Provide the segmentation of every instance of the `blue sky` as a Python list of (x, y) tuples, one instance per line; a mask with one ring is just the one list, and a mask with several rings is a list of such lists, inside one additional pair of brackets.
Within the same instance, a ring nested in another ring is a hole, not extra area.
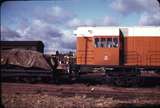
[(12, 1), (4, 2), (1, 6), (1, 40), (40, 40), (44, 42), (45, 46), (45, 52), (53, 52), (56, 50), (64, 51), (75, 50), (76, 44), (76, 37), (72, 34), (73, 30), (80, 26), (160, 26), (160, 6), (156, 0), (51, 0), (49, 1)]

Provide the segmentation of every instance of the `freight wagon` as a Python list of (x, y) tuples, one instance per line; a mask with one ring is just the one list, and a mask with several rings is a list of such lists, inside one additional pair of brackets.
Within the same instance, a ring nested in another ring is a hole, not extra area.
[(1, 51), (13, 49), (21, 49), (30, 50), (37, 51), (43, 53), (44, 51), (44, 45), (42, 41), (0, 41), (1, 47), (0, 49)]
[(116, 84), (120, 85), (124, 83), (125, 82), (134, 82), (134, 80), (137, 80), (137, 76), (139, 76), (141, 71), (151, 71), (160, 72), (160, 27), (156, 27), (148, 26), (146, 27), (78, 27), (74, 32), (77, 38), (76, 47), (76, 55), (77, 59), (75, 65), (71, 67), (71, 71), (73, 71), (79, 75), (80, 74), (81, 74), (83, 69), (86, 68), (92, 69), (95, 68), (103, 68), (105, 71), (107, 77), (112, 78), (112, 79)]

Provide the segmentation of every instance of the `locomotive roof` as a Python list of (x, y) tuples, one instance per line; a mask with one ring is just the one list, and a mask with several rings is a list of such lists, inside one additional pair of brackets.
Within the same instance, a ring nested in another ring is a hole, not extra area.
[(88, 36), (119, 36), (119, 32), (122, 31), (122, 33), (125, 33), (125, 36), (156, 36), (160, 37), (160, 26), (151, 26), (135, 27), (126, 27), (110, 26), (106, 27), (102, 26), (104, 27), (78, 27), (74, 32), (75, 35), (79, 37)]

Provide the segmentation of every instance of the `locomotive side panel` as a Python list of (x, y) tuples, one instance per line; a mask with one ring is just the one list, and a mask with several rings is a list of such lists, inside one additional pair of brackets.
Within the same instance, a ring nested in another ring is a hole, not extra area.
[(94, 49), (94, 55), (96, 56), (94, 60), (94, 64), (97, 65), (119, 65), (119, 49), (117, 48), (98, 48)]
[(149, 47), (147, 53), (147, 65), (156, 66), (160, 66), (160, 37), (149, 37), (151, 38), (147, 40), (149, 40)]
[(93, 54), (93, 47), (94, 49), (93, 45), (93, 41), (92, 37), (77, 37), (77, 64), (93, 64), (94, 57)]
[[(110, 66), (119, 65), (120, 67), (124, 65), (131, 66), (141, 66), (141, 67), (145, 66), (149, 67), (150, 66), (160, 66), (160, 28), (158, 27), (80, 27), (74, 32), (77, 36), (77, 64), (82, 65), (80, 64), (91, 65), (101, 65)], [(114, 47), (114, 39), (115, 39), (118, 38), (118, 47)], [(112, 43), (110, 44), (107, 43)]]
[[(119, 55), (118, 36), (97, 36), (93, 37), (77, 37), (77, 64), (81, 64), (94, 65), (119, 65)], [(100, 41), (95, 41), (98, 39)]]
[[(94, 38), (95, 40), (94, 45), (95, 43), (94, 47), (95, 45), (94, 50), (94, 56), (95, 54), (94, 60), (94, 64), (97, 65), (119, 65), (119, 43), (118, 36), (95, 36)], [(96, 40), (99, 40), (97, 43)]]
[(125, 44), (124, 51), (125, 55), (124, 53), (125, 58), (124, 56), (125, 61), (124, 64), (127, 65), (132, 65), (149, 66), (160, 66), (160, 37), (156, 37), (150, 36), (152, 37), (146, 36), (147, 37), (143, 36), (127, 36), (129, 37), (125, 37), (124, 46)]

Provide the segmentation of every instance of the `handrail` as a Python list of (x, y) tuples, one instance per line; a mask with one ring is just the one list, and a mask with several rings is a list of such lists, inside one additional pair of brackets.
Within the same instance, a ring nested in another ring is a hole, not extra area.
[[(138, 65), (138, 64), (141, 64), (142, 61), (141, 61), (141, 56), (136, 51), (127, 51), (127, 52), (125, 52), (125, 57), (124, 58), (125, 58), (125, 63), (126, 63), (126, 61), (128, 60), (128, 61), (130, 60), (130, 61), (133, 61), (131, 63), (136, 63)], [(126, 59), (127, 57), (131, 59)], [(133, 62), (134, 61), (134, 62)]]
[(160, 51), (148, 51), (149, 55), (148, 56), (149, 60), (148, 58), (149, 62), (148, 60), (149, 64), (150, 65), (151, 65), (155, 63), (160, 63)]
[[(81, 63), (83, 62), (87, 63), (85, 62), (91, 62), (94, 58), (93, 54), (93, 50), (87, 50), (87, 53), (86, 50), (78, 50), (79, 54), (77, 57), (77, 60), (81, 62)], [(87, 54), (87, 58), (86, 56)]]

